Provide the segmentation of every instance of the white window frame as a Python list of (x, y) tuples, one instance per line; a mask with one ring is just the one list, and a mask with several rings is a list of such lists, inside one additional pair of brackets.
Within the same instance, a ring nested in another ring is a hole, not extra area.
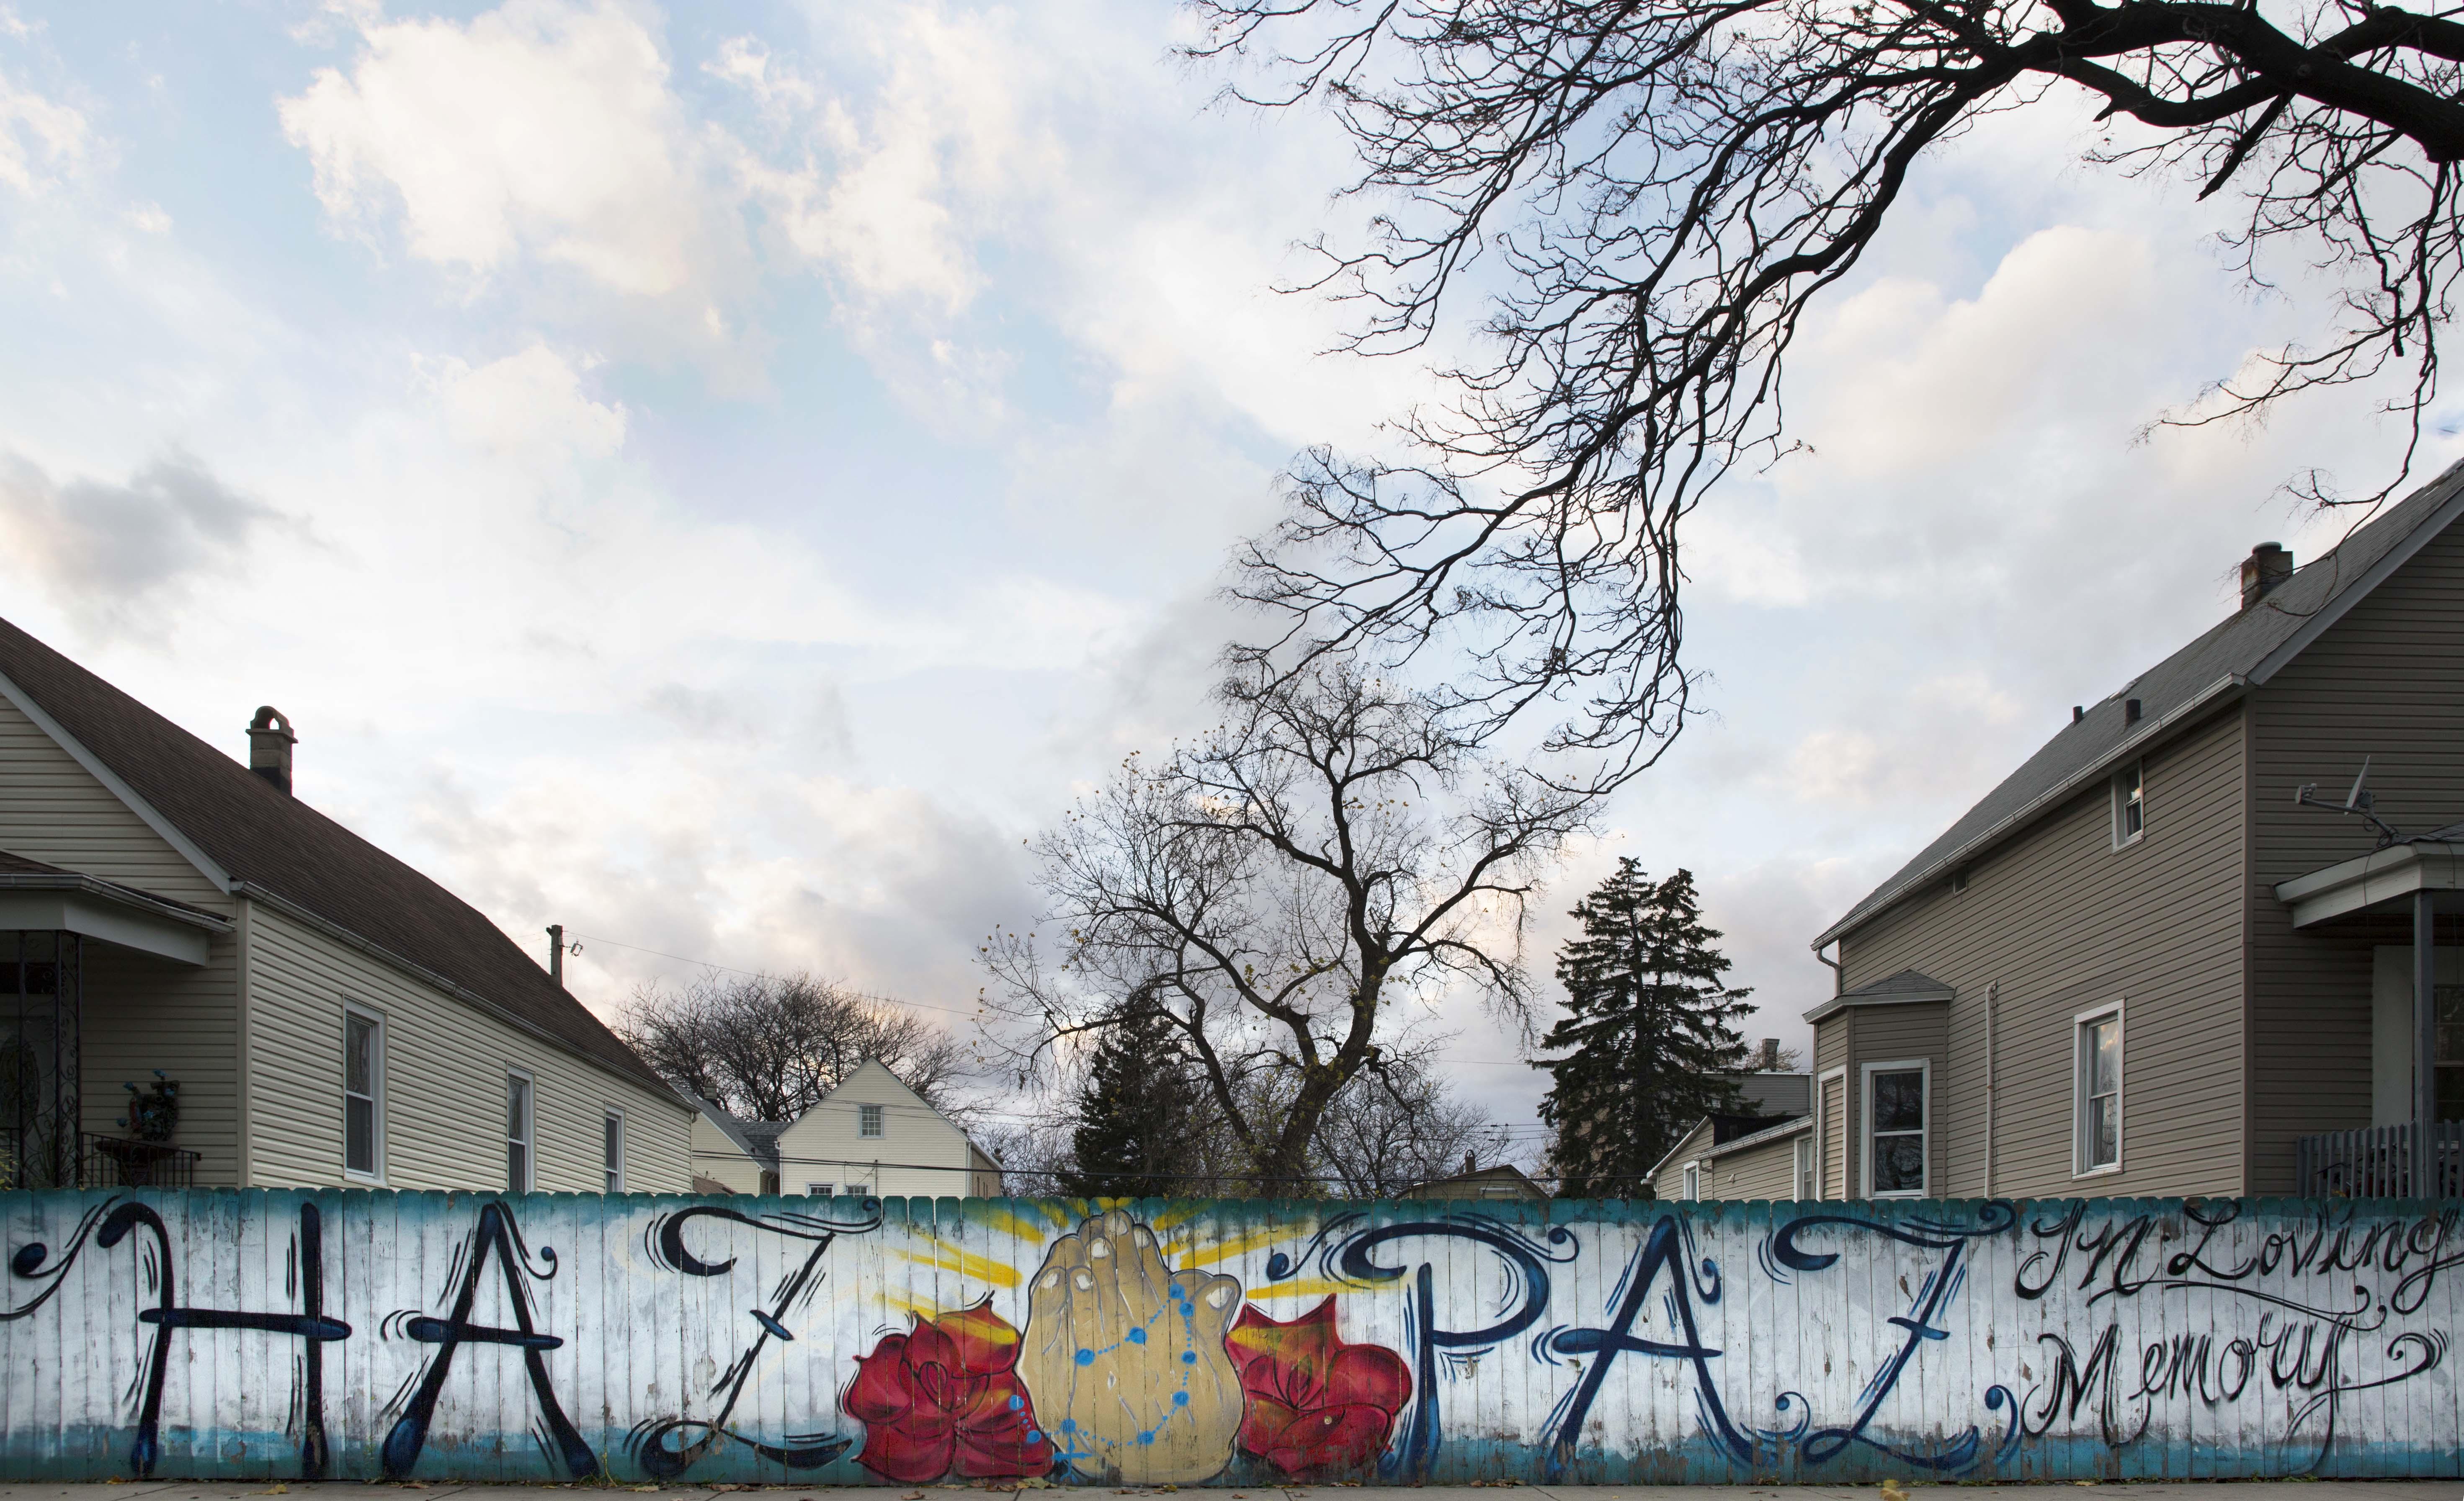
[(1818, 1137), (1818, 1123), (1815, 1128), (1797, 1133), (1792, 1141), (1793, 1197), (1796, 1202), (1808, 1202), (1818, 1198), (1820, 1162), (1815, 1147)]
[(1701, 1162), (1689, 1160), (1683, 1169), (1683, 1199), (1689, 1203), (1701, 1200)]
[(858, 1137), (866, 1139), (886, 1139), (886, 1108), (879, 1104), (858, 1104)]
[[(1930, 1198), (1933, 1157), (1931, 1146), (1930, 1060), (1926, 1058), (1864, 1062), (1859, 1077), (1860, 1159), (1859, 1186), (1864, 1200)], [(1880, 1193), (1873, 1191), (1873, 1076), (1884, 1072), (1921, 1071), (1921, 1126), (1919, 1135), (1925, 1161), (1920, 1188)]]
[[(2126, 1147), (2126, 1071), (2127, 1035), (2123, 1001), (2118, 1001), (2075, 1014), (2073, 1022), (2073, 1178), (2103, 1177), (2122, 1172)], [(2086, 1042), (2089, 1025), (2111, 1019), (2120, 1032), (2115, 1082), (2116, 1157), (2111, 1164), (2087, 1165), (2089, 1122), (2087, 1109), (2090, 1061)]]
[(826, 1198), (831, 1197), (834, 1184), (830, 1182), (819, 1181), (807, 1181), (804, 1185), (804, 1192), (807, 1197), (818, 1197)]
[(875, 1190), (872, 1181), (852, 1181), (843, 1184), (844, 1196), (857, 1198), (872, 1196)]
[[(512, 1084), (518, 1079), (524, 1086), (524, 1126), (526, 1135), (520, 1139), (523, 1149), (524, 1181), (518, 1184), (508, 1183), (506, 1193), (535, 1193), (538, 1180), (538, 1096), (536, 1079), (529, 1070), (509, 1066), (505, 1071), (507, 1089), (504, 1100), (509, 1117), (513, 1093)], [(505, 1133), (500, 1138), (500, 1146), (509, 1149), (516, 1142), (508, 1120)]]
[[(385, 1015), (375, 1008), (346, 1000), (341, 1006), (344, 1013), (342, 1075), (343, 1117), (341, 1140), (343, 1175), (347, 1181), (383, 1185), (385, 1181)], [(368, 1096), (372, 1104), (372, 1171), (358, 1171), (349, 1166), (348, 1073), (349, 1021), (354, 1016), (372, 1025), (371, 1093)]]
[[(621, 1195), (627, 1192), (625, 1184), (625, 1164), (626, 1147), (624, 1112), (620, 1107), (609, 1106), (605, 1109), (603, 1123), (603, 1155), (604, 1191), (608, 1194)], [(605, 1159), (606, 1136), (612, 1130), (615, 1150), (611, 1161)], [(534, 1094), (534, 1139), (536, 1136), (536, 1100)]]
[[(2139, 842), (2144, 836), (2146, 822), (2145, 760), (2141, 757), (2113, 773), (2111, 784), (2112, 809), (2112, 846), (2118, 850)], [(2134, 806), (2128, 789), (2135, 784), (2137, 791), (2138, 828), (2127, 828), (2130, 807)]]
[[(1814, 1094), (1815, 1151), (1815, 1198), (1818, 1201), (1825, 1197), (1829, 1155), (1830, 1134), (1834, 1127), (1825, 1109), (1825, 1086), (1836, 1079), (1840, 1085), (1841, 1118), (1837, 1128), (1845, 1130), (1849, 1104), (1848, 1069), (1844, 1064), (1818, 1073), (1815, 1081)], [(1843, 1145), (1842, 1157), (1844, 1181), (1846, 1167), (1851, 1159)], [(1849, 1196), (1849, 1184), (1843, 1181), (1841, 1187), (1843, 1200)]]

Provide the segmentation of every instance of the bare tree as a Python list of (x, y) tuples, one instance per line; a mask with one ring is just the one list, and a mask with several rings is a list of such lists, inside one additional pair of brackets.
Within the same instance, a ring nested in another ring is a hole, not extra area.
[(1042, 1070), (1110, 1028), (1160, 1017), (1178, 1032), (1256, 1186), (1286, 1192), (1305, 1190), (1327, 1113), (1347, 1088), (1386, 1067), (1401, 1004), (1455, 987), (1520, 1018), (1529, 1003), (1521, 952), (1527, 901), (1588, 805), (1491, 762), (1465, 741), (1427, 695), (1365, 675), (1328, 655), (1299, 673), (1234, 676), (1220, 690), (1227, 722), (1152, 767), (1137, 756), (1033, 846), (1060, 961), (1049, 967), (1031, 936), (997, 933), (984, 953), (1006, 1007), (1025, 1023), (1024, 1056)]
[(972, 1071), (968, 1050), (944, 1031), (894, 1004), (804, 974), (784, 977), (722, 975), (713, 972), (680, 990), (642, 989), (615, 1030), (666, 1080), (737, 1115), (760, 1121), (790, 1122), (817, 1103), (867, 1059), (878, 1059), (929, 1103), (945, 1110), (955, 1106), (951, 1089)]
[(1320, 1126), (1316, 1157), (1321, 1175), (1339, 1197), (1363, 1200), (1392, 1198), (1413, 1185), (1456, 1174), (1469, 1162), (1491, 1164), (1507, 1159), (1509, 1134), (1483, 1109), (1460, 1099), (1428, 1059), (1406, 1054), (1389, 1057), (1385, 1066), (1335, 1098)]
[[(1292, 469), (1289, 519), (1247, 554), (1241, 594), (1282, 614), (1290, 640), (1406, 656), (1441, 634), (1468, 639), (1477, 666), (1458, 691), (1492, 730), (1527, 713), (1553, 718), (1551, 744), (1598, 754), (1581, 774), (1614, 784), (1650, 763), (1685, 717), (1678, 548), (1683, 519), (1733, 465), (1782, 453), (1781, 373), (1806, 307), (1857, 266), (1930, 148), (1986, 116), (2066, 93), (2119, 120), (2088, 160), (2131, 174), (2170, 174), (2240, 195), (2235, 272), (2264, 286), (2260, 254), (2277, 245), (2342, 282), (2342, 313), (2315, 344), (2287, 346), (2178, 419), (2197, 423), (2253, 412), (2299, 390), (2408, 372), (2390, 409), (2409, 413), (2416, 445), (2463, 252), (2454, 196), (2464, 145), (2464, 23), (2363, 0), (1195, 0), (1211, 31), (1195, 53), (1261, 61), (1269, 81), (1243, 96), (1269, 106), (1322, 99), (1352, 136), (1364, 166), (1355, 188), (1388, 195), (1366, 250), (1328, 253), (1323, 286), (1363, 308), (1350, 346), (1371, 354), (1419, 349), (1459, 298), (1498, 287), (1483, 325), (1492, 355), (1452, 371), (1462, 401), (1405, 421), (1406, 451), (1392, 464), (1312, 452)], [(2296, 487), (2321, 502), (2335, 499), (2315, 473)], [(1497, 262), (1484, 288), (1469, 269), (1485, 253)]]

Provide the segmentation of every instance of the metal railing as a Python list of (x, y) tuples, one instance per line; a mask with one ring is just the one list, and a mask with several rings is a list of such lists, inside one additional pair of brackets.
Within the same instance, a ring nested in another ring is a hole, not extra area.
[(195, 1152), (160, 1143), (89, 1134), (82, 1135), (73, 1154), (66, 1139), (55, 1142), (41, 1134), (14, 1128), (0, 1128), (0, 1190), (61, 1188), (194, 1188), (199, 1157)]
[(2414, 1125), (2367, 1128), (2302, 1137), (2297, 1139), (2297, 1191), (2303, 1197), (2387, 1198), (2447, 1198), (2464, 1195), (2464, 1121), (2444, 1121), (2426, 1128)]
[(198, 1153), (160, 1143), (86, 1134), (80, 1163), (80, 1186), (88, 1188), (134, 1187), (187, 1188), (195, 1186)]

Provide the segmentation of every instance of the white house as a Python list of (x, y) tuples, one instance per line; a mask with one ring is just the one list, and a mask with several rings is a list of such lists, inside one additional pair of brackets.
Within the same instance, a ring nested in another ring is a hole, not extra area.
[[(679, 1193), (689, 1188), (692, 1107), (480, 912), (293, 796), (291, 724), (269, 707), (248, 727), (249, 764), (209, 745), (8, 623), (0, 620), (0, 1186), (315, 1186)], [(142, 1103), (125, 1087), (177, 1086)]]
[(1002, 1191), (1000, 1167), (966, 1136), (878, 1061), (866, 1061), (822, 1100), (787, 1125), (742, 1120), (705, 1103), (693, 1128), (694, 1177), (709, 1185), (736, 1193), (781, 1193), (805, 1196), (998, 1197)]

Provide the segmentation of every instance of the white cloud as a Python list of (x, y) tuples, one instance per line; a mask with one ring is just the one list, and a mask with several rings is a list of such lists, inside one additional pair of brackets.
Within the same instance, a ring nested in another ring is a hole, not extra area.
[(348, 70), (321, 68), (304, 92), (278, 104), (285, 134), (312, 157), (318, 197), (335, 219), (355, 224), (378, 220), (398, 204), (407, 249), (419, 258), (479, 275), (497, 271), (526, 254), (571, 269), (605, 289), (635, 297), (662, 297), (684, 290), (700, 276), (713, 210), (699, 179), (696, 136), (668, 86), (669, 71), (658, 41), (636, 16), (616, 5), (513, 0), (465, 25), (443, 19), (363, 22), (361, 52)]
[(84, 164), (90, 141), (89, 125), (82, 112), (13, 84), (5, 75), (0, 75), (0, 183), (29, 195), (53, 186)]
[(590, 400), (582, 389), (582, 372), (596, 361), (585, 361), (579, 366), (543, 343), (535, 342), (519, 352), (473, 368), (457, 360), (435, 361), (426, 371), (439, 390), (452, 432), (463, 441), (493, 454), (546, 458), (566, 462), (605, 457), (622, 448), (627, 415), (622, 404), (605, 405)]

